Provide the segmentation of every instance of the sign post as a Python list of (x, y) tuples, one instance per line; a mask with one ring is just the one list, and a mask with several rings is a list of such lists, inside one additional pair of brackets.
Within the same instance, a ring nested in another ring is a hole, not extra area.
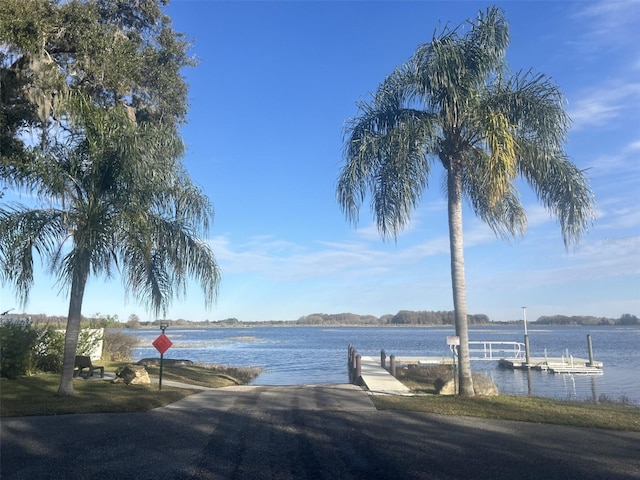
[(160, 354), (160, 361), (159, 384), (159, 390), (163, 389), (162, 388), (163, 364), (163, 356), (166, 351), (172, 346), (172, 342), (170, 340), (165, 334), (165, 330), (168, 326), (168, 322), (161, 321), (160, 326), (162, 333), (156, 338), (152, 344), (158, 351)]
[(459, 336), (447, 336), (447, 344), (450, 348), (452, 352), (452, 369), (454, 384), (454, 390), (455, 394), (458, 394), (457, 368), (456, 367), (457, 348), (460, 344), (460, 340)]

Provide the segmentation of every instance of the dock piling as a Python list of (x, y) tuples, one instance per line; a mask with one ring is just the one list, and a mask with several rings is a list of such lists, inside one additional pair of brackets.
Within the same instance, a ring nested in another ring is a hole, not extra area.
[(359, 373), (356, 372), (356, 363), (358, 355), (356, 349), (349, 343), (348, 350), (348, 367), (349, 381), (354, 384), (357, 383), (358, 379)]
[(594, 362), (593, 348), (592, 343), (591, 335), (589, 333), (587, 336), (588, 352), (589, 362), (588, 366), (593, 366)]

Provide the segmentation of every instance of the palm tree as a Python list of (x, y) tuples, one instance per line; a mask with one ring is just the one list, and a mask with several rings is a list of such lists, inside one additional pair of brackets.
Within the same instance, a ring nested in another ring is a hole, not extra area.
[(17, 205), (6, 206), (0, 210), (0, 270), (15, 288), (24, 305), (33, 281), (34, 253), (47, 261), (50, 271), (56, 274), (61, 285), (69, 295), (69, 310), (61, 381), (58, 393), (63, 396), (73, 395), (73, 373), (85, 286), (90, 275), (112, 276), (114, 267), (120, 270), (126, 289), (156, 314), (165, 311), (171, 299), (185, 295), (187, 278), (192, 277), (200, 282), (208, 305), (216, 298), (220, 275), (212, 250), (198, 237), (207, 231), (214, 212), (207, 198), (191, 181), (177, 161), (184, 148), (173, 125), (135, 123), (124, 106), (108, 109), (96, 106), (85, 97), (70, 94), (63, 112), (77, 112), (67, 119), (72, 127), (54, 143), (40, 148), (38, 161), (33, 166), (30, 185), (43, 205), (33, 208)]
[(462, 201), (465, 196), (476, 214), (500, 236), (523, 234), (526, 227), (526, 217), (515, 188), (516, 178), (524, 177), (547, 209), (558, 218), (566, 248), (577, 242), (593, 216), (594, 199), (584, 175), (567, 157), (563, 149), (570, 121), (564, 110), (561, 92), (546, 76), (529, 72), (508, 76), (505, 55), (509, 37), (507, 23), (501, 11), (494, 7), (455, 29), (446, 28), (429, 43), (419, 46), (408, 62), (394, 70), (379, 87), (371, 101), (359, 103), (359, 115), (348, 123), (345, 129), (345, 160), (337, 184), (337, 199), (348, 219), (356, 224), (360, 207), (369, 193), (378, 228), (383, 238), (395, 237), (409, 223), (412, 210), (417, 207), (437, 159), (443, 165), (446, 177), (452, 284), (456, 334), (460, 337), (459, 358), (460, 395), (470, 396), (474, 394), (469, 355), (462, 224)]

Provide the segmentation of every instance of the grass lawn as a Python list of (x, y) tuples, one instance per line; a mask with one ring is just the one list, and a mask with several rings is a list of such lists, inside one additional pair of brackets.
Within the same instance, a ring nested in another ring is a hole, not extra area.
[[(373, 396), (372, 400), (378, 409), (391, 409), (520, 421), (633, 431), (640, 431), (640, 407), (620, 404), (600, 404), (560, 401), (534, 397), (500, 395), (492, 397), (466, 397), (434, 395), (433, 378), (423, 375), (409, 377), (400, 378), (418, 395), (414, 396)], [(56, 397), (60, 376), (52, 374), (43, 374), (14, 380), (0, 379), (0, 416), (4, 417), (82, 413), (109, 413), (146, 411), (169, 404), (199, 391), (191, 388), (179, 388), (164, 384), (160, 392), (157, 384), (137, 385), (116, 384), (106, 379), (74, 379), (75, 396), (68, 398)], [(257, 369), (232, 368), (191, 365), (191, 366), (163, 367), (163, 381), (177, 381), (185, 384), (216, 388), (247, 383), (260, 373)], [(106, 372), (115, 372), (123, 363), (108, 363), (104, 363)], [(159, 368), (150, 366), (146, 368), (152, 378), (158, 379)]]
[(564, 425), (634, 431), (640, 431), (640, 407), (612, 402), (604, 404), (555, 400), (541, 397), (507, 395), (466, 397), (440, 395), (436, 394), (435, 381), (439, 378), (449, 379), (451, 375), (450, 366), (427, 366), (416, 368), (404, 369), (397, 371), (397, 378), (410, 389), (416, 396), (378, 396), (372, 397), (377, 409), (389, 409), (415, 411), (448, 415), (455, 415)]
[(577, 402), (559, 401), (546, 398), (504, 395), (466, 398), (457, 396), (420, 395), (411, 397), (397, 396), (375, 396), (371, 398), (378, 409), (405, 410), (450, 415), (454, 415), (563, 425), (633, 431), (640, 431), (640, 407), (624, 405), (607, 404), (605, 405)]
[[(123, 383), (113, 383), (107, 379), (94, 378), (87, 380), (80, 378), (74, 379), (75, 396), (63, 398), (56, 395), (60, 379), (60, 374), (41, 374), (12, 380), (0, 379), (0, 417), (6, 417), (79, 413), (109, 413), (146, 411), (163, 406), (200, 391), (199, 389), (179, 388), (163, 384), (161, 392), (155, 383), (148, 385), (127, 385)], [(194, 366), (163, 367), (163, 382), (171, 380), (193, 385), (215, 388), (246, 383), (258, 374), (260, 370), (217, 367)], [(105, 367), (105, 372), (114, 372), (125, 363), (101, 362)], [(151, 378), (158, 379), (159, 367), (147, 367)]]

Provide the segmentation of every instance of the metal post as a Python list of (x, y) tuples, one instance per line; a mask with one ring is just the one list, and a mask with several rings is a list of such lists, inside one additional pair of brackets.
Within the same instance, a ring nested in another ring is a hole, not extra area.
[(454, 383), (454, 394), (458, 395), (458, 381), (457, 377), (456, 360), (456, 345), (452, 345), (451, 347), (452, 355), (452, 372)]
[(356, 382), (360, 379), (361, 375), (361, 355), (358, 354), (355, 358), (356, 358), (356, 363), (355, 376), (354, 381)]
[(386, 368), (386, 354), (384, 349), (382, 349), (380, 355), (380, 360), (381, 366), (382, 368)]
[(160, 361), (159, 380), (159, 391), (161, 391), (162, 387), (163, 368), (163, 354), (160, 354)]
[(526, 312), (526, 306), (522, 306), (523, 311), (524, 333), (525, 353), (526, 369), (530, 368), (530, 354), (529, 341), (527, 325)]
[[(160, 392), (162, 388), (163, 368), (163, 353), (161, 353), (160, 356), (160, 360), (159, 381), (159, 390)], [(165, 334), (165, 331), (168, 326), (168, 322), (162, 321), (160, 323), (160, 327), (162, 334)]]
[(390, 357), (390, 372), (393, 377), (396, 377), (396, 364), (395, 355), (392, 354)]
[(594, 366), (594, 359), (592, 342), (590, 333), (587, 336), (588, 349), (589, 361), (589, 365), (587, 366)]

